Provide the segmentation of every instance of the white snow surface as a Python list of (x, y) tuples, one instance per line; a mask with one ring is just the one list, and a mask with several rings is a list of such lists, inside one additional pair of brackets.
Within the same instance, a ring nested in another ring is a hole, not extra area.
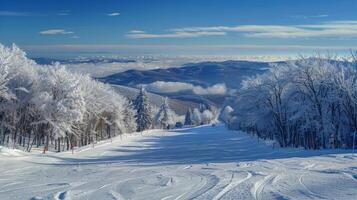
[(41, 154), (39, 150), (31, 153), (21, 153), (4, 148), (0, 150), (0, 200), (49, 199), (71, 200), (80, 199), (160, 199), (164, 200), (195, 199), (277, 199), (281, 200), (290, 199), (357, 199), (357, 156), (350, 151), (340, 150), (329, 150), (309, 151), (301, 149), (289, 149), (273, 148), (267, 143), (242, 132), (227, 130), (222, 124), (215, 127), (208, 126), (168, 131), (154, 130), (138, 134), (120, 137), (97, 144), (76, 150), (74, 154), (70, 152)]

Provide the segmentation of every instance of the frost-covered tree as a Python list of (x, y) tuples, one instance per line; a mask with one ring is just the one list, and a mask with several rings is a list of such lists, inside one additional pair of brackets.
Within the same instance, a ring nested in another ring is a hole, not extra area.
[(196, 125), (200, 125), (202, 124), (201, 113), (199, 109), (195, 108), (194, 107), (192, 118), (195, 126)]
[(263, 138), (267, 138), (277, 140), (281, 146), (302, 146), (313, 149), (324, 148), (352, 147), (356, 141), (353, 141), (353, 134), (356, 130), (357, 106), (355, 98), (357, 93), (356, 86), (357, 75), (354, 62), (342, 61), (344, 62), (334, 60), (329, 57), (325, 58), (321, 57), (315, 57), (311, 58), (302, 58), (298, 60), (279, 64), (271, 67), (266, 73), (249, 78), (242, 82), (242, 87), (238, 93), (231, 119), (229, 122), (231, 128), (244, 130)]
[[(109, 86), (105, 84), (95, 81), (88, 77), (85, 77), (81, 82), (86, 108), (85, 121), (88, 121), (84, 126), (84, 132), (82, 132), (81, 145), (86, 145), (86, 144), (95, 142), (104, 138), (109, 138), (118, 134), (122, 134), (128, 132), (133, 131), (126, 128), (125, 123), (132, 123), (135, 121), (131, 115), (125, 116), (123, 114), (126, 109), (128, 110), (133, 109), (127, 105), (127, 99), (123, 97), (117, 93)], [(124, 119), (128, 121), (124, 123)]]
[(44, 150), (68, 150), (76, 146), (81, 146), (95, 143), (96, 141), (106, 139), (116, 135), (131, 132), (136, 128), (133, 108), (129, 104), (128, 100), (113, 90), (110, 86), (94, 80), (87, 75), (81, 75), (67, 71), (66, 68), (57, 63), (53, 65), (39, 65), (27, 58), (24, 52), (14, 45), (10, 47), (6, 47), (0, 44), (0, 145), (5, 145), (30, 151), (33, 146), (44, 147)]
[[(27, 59), (25, 53), (19, 49), (16, 45), (12, 45), (10, 48), (0, 45), (0, 65), (4, 70), (4, 74), (2, 74), (6, 81), (7, 93), (5, 97), (6, 99), (3, 98), (0, 104), (0, 112), (2, 116), (1, 125), (2, 137), (1, 141), (8, 144), (12, 143), (14, 149), (18, 144), (25, 145), (25, 139), (24, 141), (25, 134), (20, 134), (28, 131), (33, 128), (31, 124), (34, 117), (34, 113), (37, 110), (29, 103), (33, 94), (32, 89), (36, 79), (36, 70), (34, 67), (35, 63), (32, 61)], [(24, 113), (28, 113), (25, 116)]]
[(133, 107), (132, 102), (129, 100), (127, 100), (124, 104), (124, 109), (122, 113), (124, 125), (125, 126), (125, 130), (130, 133), (135, 131), (137, 130), (137, 126), (136, 121), (132, 120), (135, 119), (135, 111)]
[(166, 97), (163, 102), (158, 112), (155, 117), (155, 122), (158, 127), (163, 129), (167, 129), (171, 126), (169, 125), (174, 125), (174, 113), (170, 108), (168, 102), (168, 98)]
[(137, 131), (140, 132), (145, 130), (151, 128), (152, 124), (151, 110), (148, 100), (147, 94), (144, 88), (145, 87), (141, 87), (138, 95), (134, 101), (134, 108), (136, 111), (135, 117), (137, 125)]
[(0, 99), (3, 100), (8, 99), (9, 95), (9, 90), (7, 86), (9, 79), (9, 75), (8, 71), (7, 66), (3, 64), (4, 65), (0, 65)]
[(63, 67), (56, 64), (57, 65), (43, 72), (37, 92), (36, 96), (33, 100), (33, 102), (38, 108), (41, 113), (42, 119), (41, 123), (47, 126), (49, 134), (46, 135), (46, 142), (45, 148), (48, 149), (49, 139), (51, 136), (55, 139), (65, 137), (70, 134), (77, 134), (76, 130), (74, 127), (83, 120), (85, 109), (85, 102), (81, 93), (79, 82), (81, 78), (69, 72)]
[(214, 121), (215, 117), (215, 115), (211, 112), (213, 111), (211, 111), (207, 109), (208, 110), (204, 110), (201, 115), (201, 122), (204, 124), (209, 124)]
[(228, 105), (229, 106), (225, 106), (223, 110), (222, 108), (222, 110), (219, 117), (222, 121), (228, 124), (230, 121), (232, 117), (232, 112), (234, 111), (232, 107)]
[(216, 121), (218, 114), (213, 106), (206, 106), (202, 104), (199, 108), (194, 108), (194, 109), (191, 116), (192, 124), (195, 125), (200, 125), (213, 123)]

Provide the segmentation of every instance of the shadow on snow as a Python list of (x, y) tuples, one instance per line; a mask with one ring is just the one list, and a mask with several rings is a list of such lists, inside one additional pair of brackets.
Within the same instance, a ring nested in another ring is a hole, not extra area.
[[(55, 157), (63, 161), (55, 165), (73, 165), (110, 164), (119, 163), (127, 165), (150, 165), (154, 166), (159, 165), (188, 164), (226, 163), (235, 162), (243, 162), (260, 160), (265, 159), (279, 159), (297, 157), (308, 157), (335, 154), (350, 153), (353, 151), (341, 150), (306, 150), (290, 148), (283, 149), (279, 148), (274, 149), (270, 146), (268, 146), (261, 140), (259, 141), (251, 136), (242, 132), (233, 131), (229, 131), (222, 125), (214, 127), (206, 126), (181, 130), (175, 130), (169, 131), (162, 136), (150, 136), (144, 139), (139, 140), (135, 145), (121, 145), (112, 149), (107, 153), (112, 155), (89, 158), (69, 158)], [(137, 143), (144, 144), (138, 147)]]

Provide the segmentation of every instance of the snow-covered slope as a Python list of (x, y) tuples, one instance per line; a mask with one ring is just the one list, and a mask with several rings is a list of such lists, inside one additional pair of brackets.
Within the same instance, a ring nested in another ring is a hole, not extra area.
[(130, 136), (126, 136), (97, 144), (95, 148), (89, 147), (78, 150), (73, 156), (70, 151), (58, 154), (52, 153), (44, 155), (37, 153), (25, 154), (11, 157), (8, 150), (0, 154), (0, 199), (129, 199), (284, 199), (355, 199), (357, 195), (357, 157), (350, 152), (344, 151), (308, 151), (297, 149), (274, 149), (266, 143), (241, 132), (228, 131), (224, 126), (220, 125), (215, 127), (205, 126), (189, 129), (167, 131), (155, 130)]

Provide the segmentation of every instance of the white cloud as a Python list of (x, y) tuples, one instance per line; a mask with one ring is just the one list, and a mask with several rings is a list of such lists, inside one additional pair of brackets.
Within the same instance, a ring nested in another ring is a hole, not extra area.
[(196, 86), (192, 84), (188, 83), (180, 82), (171, 82), (158, 81), (145, 85), (145, 86), (148, 91), (163, 93), (172, 93), (186, 91), (190, 91), (196, 94), (201, 95), (223, 95), (227, 93), (227, 89), (225, 84), (217, 84), (210, 87), (204, 88), (200, 86)]
[(46, 30), (39, 32), (39, 33), (43, 35), (50, 35), (65, 34), (71, 34), (75, 33), (71, 31), (67, 31), (63, 29), (48, 29), (50, 30)]
[(188, 91), (193, 89), (194, 87), (192, 84), (180, 82), (171, 82), (157, 81), (146, 85), (145, 86), (148, 91), (166, 93), (171, 93), (184, 91)]
[(107, 14), (107, 16), (119, 16), (121, 14), (118, 12), (115, 12)]
[(140, 34), (145, 33), (145, 31), (139, 30), (132, 30), (128, 32), (131, 34)]
[(193, 89), (193, 91), (195, 94), (206, 95), (221, 95), (226, 94), (227, 90), (226, 85), (224, 84), (216, 84), (210, 87), (204, 88), (203, 88), (199, 86), (195, 86)]
[(325, 18), (330, 16), (326, 14), (320, 14), (320, 15), (306, 16), (306, 18)]
[(139, 33), (134, 33), (131, 31), (126, 36), (133, 39), (142, 39), (161, 38), (190, 38), (206, 36), (221, 36), (226, 34), (225, 32), (211, 31), (197, 31), (193, 32), (183, 31), (172, 32), (163, 34), (150, 34), (143, 31)]
[[(357, 38), (357, 21), (333, 21), (317, 24), (284, 25), (249, 25), (227, 26), (198, 27), (191, 27), (171, 29), (167, 33), (155, 34), (145, 33), (147, 32), (139, 33), (131, 33), (127, 34), (128, 38), (140, 39), (151, 38), (173, 38), (196, 37), (204, 36), (225, 35), (229, 32), (235, 32), (242, 33), (245, 37), (256, 38), (278, 38), (282, 39), (287, 38), (348, 38)], [(323, 17), (324, 15), (319, 16)]]

